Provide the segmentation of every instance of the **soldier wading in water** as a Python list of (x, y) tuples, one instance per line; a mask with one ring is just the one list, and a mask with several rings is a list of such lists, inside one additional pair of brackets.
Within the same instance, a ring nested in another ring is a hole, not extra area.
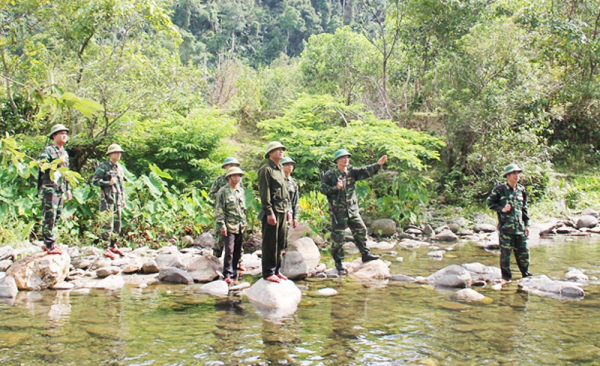
[(124, 150), (117, 144), (113, 144), (108, 147), (106, 155), (110, 158), (99, 165), (94, 174), (92, 184), (100, 187), (102, 196), (100, 201), (99, 210), (104, 212), (108, 212), (110, 216), (110, 220), (103, 226), (102, 240), (107, 242), (107, 250), (104, 255), (115, 260), (115, 253), (124, 257), (124, 254), (117, 246), (118, 237), (121, 231), (121, 225), (122, 209), (125, 205), (124, 187), (123, 166), (118, 163)]
[(349, 227), (355, 240), (355, 244), (361, 253), (363, 263), (380, 258), (372, 254), (366, 245), (367, 237), (367, 229), (359, 213), (355, 187), (356, 182), (370, 177), (377, 173), (382, 165), (387, 161), (387, 155), (382, 156), (377, 163), (358, 168), (353, 167), (349, 165), (351, 153), (344, 149), (340, 149), (335, 153), (333, 161), (338, 165), (325, 173), (322, 177), (320, 191), (327, 196), (333, 221), (332, 230), (332, 242), (330, 251), (335, 262), (335, 266), (340, 274), (345, 274), (347, 270), (343, 267), (344, 253), (343, 247), (344, 241), (344, 230)]
[[(62, 250), (56, 243), (56, 223), (60, 218), (64, 200), (63, 195), (65, 194), (68, 202), (72, 197), (69, 184), (64, 176), (58, 171), (54, 171), (54, 181), (50, 176), (50, 168), (43, 172), (40, 169), (38, 177), (38, 192), (42, 199), (42, 213), (43, 217), (42, 230), (43, 239), (45, 246), (42, 248), (50, 254), (62, 254)], [(64, 147), (68, 139), (68, 135), (69, 129), (60, 123), (52, 127), (49, 136), (54, 142), (45, 146), (39, 156), (39, 160), (43, 163), (52, 163), (54, 160), (61, 159), (63, 160), (58, 164), (58, 168), (65, 167), (69, 168), (69, 156)]]
[(506, 182), (499, 185), (493, 189), (491, 194), (487, 199), (487, 204), (489, 208), (497, 212), (499, 223), (498, 227), (499, 231), (499, 239), (501, 250), (500, 263), (502, 278), (507, 281), (511, 280), (512, 276), (510, 268), (510, 262), (511, 252), (514, 250), (516, 261), (523, 277), (533, 276), (529, 271), (529, 250), (527, 244), (527, 237), (529, 233), (528, 227), (529, 223), (527, 195), (525, 189), (522, 185), (518, 184), (522, 170), (517, 164), (510, 164), (505, 168), (504, 175)]

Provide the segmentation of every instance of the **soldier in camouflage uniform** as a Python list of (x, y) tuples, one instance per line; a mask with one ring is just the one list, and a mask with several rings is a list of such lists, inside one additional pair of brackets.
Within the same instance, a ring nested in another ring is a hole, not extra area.
[(351, 154), (346, 149), (339, 149), (334, 156), (334, 161), (338, 166), (326, 172), (322, 177), (320, 191), (327, 196), (329, 202), (331, 215), (333, 220), (331, 254), (334, 259), (336, 268), (341, 274), (346, 273), (342, 263), (344, 256), (343, 246), (344, 242), (344, 230), (349, 226), (357, 247), (361, 253), (363, 262), (374, 260), (380, 257), (371, 254), (366, 244), (367, 238), (367, 229), (359, 213), (357, 198), (355, 192), (355, 181), (366, 179), (377, 173), (382, 165), (387, 161), (387, 155), (382, 156), (377, 163), (360, 168), (351, 167), (349, 163)]
[(283, 167), (285, 178), (287, 182), (289, 193), (289, 210), (292, 214), (292, 227), (295, 228), (298, 226), (299, 210), (300, 209), (299, 202), (299, 196), (298, 183), (291, 175), (295, 168), (295, 161), (288, 157), (284, 157), (281, 162), (281, 164)]
[(244, 190), (240, 185), (242, 177), (245, 173), (239, 167), (231, 167), (224, 176), (228, 180), (228, 184), (220, 189), (216, 196), (215, 212), (217, 232), (225, 238), (223, 274), (226, 282), (230, 284), (232, 280), (237, 278), (237, 266), (241, 257), (243, 237), (243, 233), (247, 226), (246, 217), (245, 195)]
[(288, 198), (289, 192), (281, 164), (286, 147), (279, 142), (275, 141), (267, 145), (265, 158), (269, 160), (258, 170), (258, 181), (261, 200), (261, 212), (259, 216), (262, 222), (262, 276), (265, 280), (278, 283), (288, 278), (279, 272), (280, 270), (287, 237), (287, 226), (291, 221), (292, 217), (289, 211), (289, 202)]
[[(62, 250), (56, 243), (56, 223), (60, 218), (62, 212), (63, 202), (63, 194), (66, 193), (67, 201), (72, 198), (69, 183), (61, 173), (56, 170), (54, 174), (54, 182), (50, 176), (50, 169), (43, 172), (40, 170), (38, 177), (38, 192), (42, 199), (42, 211), (43, 215), (42, 232), (44, 243), (44, 250), (51, 254), (62, 254)], [(61, 124), (58, 124), (52, 127), (49, 137), (54, 143), (46, 145), (40, 154), (39, 159), (41, 163), (50, 163), (55, 160), (62, 159), (58, 167), (69, 167), (69, 157), (67, 152), (64, 147), (68, 139), (68, 128)]]
[[(228, 181), (224, 174), (217, 177), (211, 186), (209, 193), (209, 197), (211, 197), (216, 203), (217, 194), (219, 190), (223, 187), (228, 185)], [(213, 248), (213, 255), (220, 258), (221, 257), (225, 242), (223, 237), (217, 233), (219, 230), (215, 228), (216, 232), (216, 239)], [(240, 164), (237, 158), (233, 157), (227, 157), (222, 165), (222, 166), (226, 173), (230, 167), (239, 167)], [(239, 184), (243, 189), (243, 185)], [(242, 266), (241, 270), (245, 270)]]
[(487, 199), (487, 204), (489, 208), (497, 212), (499, 223), (498, 227), (499, 231), (499, 240), (501, 248), (500, 264), (503, 280), (510, 280), (512, 277), (510, 266), (510, 261), (511, 253), (514, 249), (517, 265), (523, 277), (527, 277), (532, 275), (529, 271), (529, 250), (527, 244), (527, 237), (529, 233), (528, 227), (529, 223), (527, 195), (524, 187), (518, 183), (520, 179), (519, 173), (522, 171), (517, 164), (510, 164), (505, 168), (504, 176), (508, 182), (499, 185), (494, 188), (491, 194)]
[(124, 150), (117, 144), (113, 144), (108, 147), (106, 155), (109, 155), (109, 159), (99, 165), (94, 174), (92, 184), (101, 187), (101, 197), (99, 210), (102, 212), (109, 212), (110, 218), (103, 227), (102, 240), (107, 242), (107, 250), (104, 255), (115, 260), (115, 253), (124, 256), (124, 254), (117, 246), (118, 237), (121, 231), (122, 224), (121, 220), (122, 214), (122, 208), (125, 207), (124, 184), (124, 179), (123, 166), (118, 163)]

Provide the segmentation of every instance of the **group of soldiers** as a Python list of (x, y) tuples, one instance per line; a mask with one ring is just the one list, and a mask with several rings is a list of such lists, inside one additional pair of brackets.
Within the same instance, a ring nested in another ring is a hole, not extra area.
[[(262, 278), (277, 283), (288, 279), (281, 273), (282, 258), (288, 245), (287, 236), (289, 227), (297, 228), (299, 215), (299, 201), (298, 182), (291, 176), (297, 163), (285, 155), (286, 147), (277, 140), (268, 144), (265, 150), (265, 162), (258, 171), (258, 181), (261, 204), (260, 219), (262, 223)], [(320, 190), (328, 199), (332, 221), (332, 242), (330, 250), (339, 274), (345, 274), (343, 245), (345, 228), (350, 228), (363, 262), (372, 261), (380, 257), (370, 253), (367, 244), (367, 228), (360, 215), (355, 188), (357, 181), (366, 179), (376, 174), (387, 161), (387, 155), (382, 156), (376, 163), (358, 168), (350, 165), (351, 153), (344, 149), (339, 149), (332, 158), (335, 166), (322, 175)], [(244, 270), (241, 260), (243, 236), (247, 226), (245, 195), (242, 178), (245, 174), (236, 157), (227, 157), (222, 165), (226, 173), (217, 177), (211, 187), (209, 195), (215, 202), (215, 231), (217, 238), (212, 253), (219, 258), (223, 254), (223, 274), (226, 282), (230, 283), (238, 277), (238, 270)], [(510, 280), (512, 276), (510, 269), (510, 255), (514, 251), (519, 269), (524, 277), (529, 276), (529, 252), (527, 241), (529, 220), (525, 187), (519, 184), (521, 170), (517, 164), (509, 164), (504, 171), (506, 182), (495, 187), (487, 200), (488, 207), (497, 212), (499, 221), (501, 256), (500, 262), (503, 279)], [(118, 144), (111, 144), (107, 150), (108, 160), (101, 163), (95, 171), (92, 183), (101, 189), (100, 211), (108, 212), (109, 218), (103, 228), (102, 238), (107, 244), (106, 256), (114, 259), (116, 255), (125, 256), (117, 245), (121, 227), (121, 213), (125, 204), (123, 168), (119, 161), (124, 151)], [(71, 191), (67, 180), (56, 170), (52, 181), (48, 170), (39, 174), (39, 189), (42, 200), (43, 216), (42, 232), (46, 251), (50, 254), (63, 254), (57, 243), (55, 225), (60, 216), (64, 198), (71, 200)], [(69, 167), (69, 158), (64, 146), (67, 142), (69, 129), (59, 124), (52, 127), (49, 137), (53, 142), (45, 147), (40, 155), (40, 162), (51, 162), (61, 158), (59, 167)]]

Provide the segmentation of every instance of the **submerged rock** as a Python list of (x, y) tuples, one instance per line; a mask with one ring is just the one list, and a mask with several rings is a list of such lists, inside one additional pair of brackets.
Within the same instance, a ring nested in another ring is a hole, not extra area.
[(401, 274), (394, 274), (396, 275), (391, 275), (389, 279), (390, 281), (399, 282), (411, 283), (416, 282), (416, 278)]
[(334, 296), (338, 294), (338, 291), (332, 288), (324, 288), (317, 291), (319, 295), (324, 296)]
[(452, 294), (451, 298), (458, 301), (467, 302), (477, 302), (485, 300), (485, 296), (474, 290), (469, 288), (465, 288), (465, 289), (460, 290)]
[(567, 281), (571, 281), (576, 282), (587, 284), (589, 281), (589, 276), (585, 275), (583, 271), (578, 269), (571, 269), (566, 273), (565, 278)]
[(518, 284), (521, 289), (526, 292), (530, 292), (537, 295), (560, 299), (566, 298), (567, 299), (581, 299), (585, 297), (585, 292), (579, 283), (567, 281), (556, 281), (551, 279), (544, 275), (525, 278), (520, 280)]
[(245, 294), (252, 304), (256, 307), (263, 310), (285, 310), (287, 309), (296, 311), (295, 310), (302, 297), (301, 291), (298, 288), (293, 281), (283, 281), (279, 283), (272, 282), (261, 279), (245, 292)]
[(468, 271), (469, 271), (472, 278), (472, 282), (476, 282), (483, 281), (489, 283), (498, 280), (502, 279), (500, 267), (486, 266), (477, 262), (473, 263), (468, 263), (460, 265)]
[(66, 252), (61, 255), (51, 255), (42, 251), (31, 254), (15, 263), (7, 270), (6, 275), (14, 277), (17, 285), (20, 290), (39, 290), (48, 288), (60, 282), (64, 281), (69, 271), (70, 261), (70, 257)]
[(451, 265), (436, 272), (425, 279), (427, 283), (436, 286), (458, 288), (466, 288), (471, 287), (472, 281), (470, 272), (464, 268), (460, 266), (456, 265)]

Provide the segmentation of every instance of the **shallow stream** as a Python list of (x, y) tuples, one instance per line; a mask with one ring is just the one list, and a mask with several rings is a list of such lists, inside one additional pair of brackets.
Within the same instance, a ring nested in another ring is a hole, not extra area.
[[(597, 279), (587, 286), (585, 299), (578, 301), (557, 300), (519, 292), (517, 284), (509, 284), (501, 292), (488, 287), (475, 289), (493, 300), (491, 304), (469, 305), (451, 301), (448, 292), (419, 284), (367, 284), (345, 279), (297, 282), (304, 295), (296, 313), (286, 319), (265, 320), (245, 298), (219, 299), (186, 291), (184, 286), (160, 285), (144, 288), (126, 287), (117, 292), (94, 291), (86, 295), (75, 295), (66, 291), (20, 292), (13, 307), (0, 302), (0, 365), (103, 365), (238, 365), (296, 364), (303, 365), (392, 365), (401, 364), (450, 365), (483, 365), (600, 364), (600, 286)], [(600, 277), (600, 238), (560, 238), (544, 241), (532, 249), (532, 273), (545, 274), (554, 279), (562, 279), (569, 268), (583, 269), (589, 277)], [(440, 261), (429, 258), (427, 248), (409, 251), (396, 247), (397, 255), (383, 257), (392, 262), (391, 272), (415, 276), (426, 276), (448, 265), (477, 262), (498, 267), (499, 253), (485, 251), (469, 243), (460, 243)], [(334, 287), (340, 294), (333, 297), (315, 297), (316, 289)], [(401, 263), (395, 257), (404, 257)], [(246, 281), (257, 280), (247, 276)]]

